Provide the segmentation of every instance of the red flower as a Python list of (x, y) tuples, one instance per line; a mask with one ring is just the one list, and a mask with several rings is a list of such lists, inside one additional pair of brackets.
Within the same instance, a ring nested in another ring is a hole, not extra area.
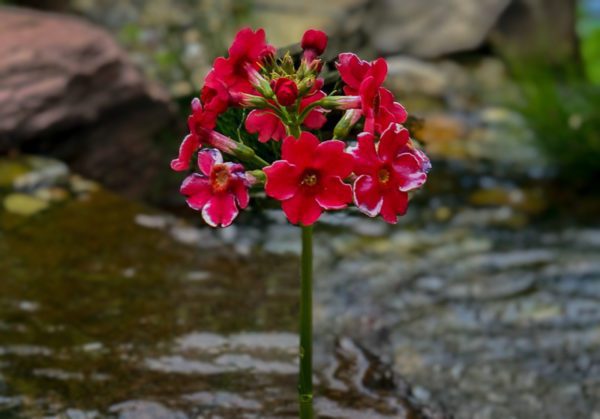
[(202, 212), (202, 216), (206, 223), (213, 227), (226, 227), (230, 225), (239, 213), (239, 209), (245, 209), (249, 202), (249, 195), (248, 190), (249, 186), (242, 164), (224, 163), (220, 152), (215, 149), (205, 149), (198, 153), (198, 163), (201, 173), (195, 173), (187, 177), (182, 184), (180, 191), (187, 196), (186, 202), (193, 209)]
[[(274, 47), (266, 43), (265, 33), (262, 28), (254, 32), (249, 28), (244, 28), (238, 32), (232, 44), (229, 49), (229, 58), (219, 57), (213, 62), (213, 68), (206, 79), (206, 88), (215, 90), (221, 92), (221, 98), (227, 95), (229, 103), (238, 104), (240, 97), (240, 93), (254, 93), (255, 91), (248, 79), (248, 66), (259, 70), (261, 64), (265, 59), (274, 55), (275, 51)], [(219, 82), (226, 88), (224, 94)]]
[(295, 82), (287, 77), (281, 77), (272, 81), (271, 86), (276, 96), (279, 103), (283, 106), (290, 106), (295, 102), (298, 97), (298, 88)]
[(295, 224), (309, 225), (314, 223), (320, 216), (324, 209), (343, 209), (352, 199), (352, 190), (350, 185), (344, 183), (343, 179), (349, 176), (352, 171), (353, 157), (344, 151), (344, 142), (336, 140), (331, 140), (320, 143), (318, 139), (313, 134), (303, 131), (298, 139), (290, 136), (283, 141), (282, 150), (282, 159), (263, 169), (267, 177), (265, 189), (267, 195), (276, 199), (282, 201), (282, 208), (289, 221)]
[[(201, 90), (201, 99), (207, 108), (212, 109), (218, 113), (222, 113), (231, 105), (237, 105), (241, 96), (236, 90), (230, 90), (225, 83), (219, 76), (218, 71), (217, 73), (214, 68), (206, 75), (204, 85)], [(252, 91), (252, 86), (248, 87), (243, 83), (235, 82), (238, 83), (234, 88), (241, 89), (244, 93), (248, 93), (248, 90)]]
[(345, 84), (344, 91), (346, 95), (357, 95), (360, 89), (361, 83), (369, 77), (373, 77), (373, 83), (379, 86), (382, 84), (387, 74), (387, 63), (382, 57), (372, 62), (368, 62), (361, 59), (353, 53), (343, 53), (338, 55), (338, 61), (336, 65), (341, 77)]
[(249, 28), (243, 28), (237, 33), (233, 42), (228, 51), (229, 53), (229, 58), (236, 62), (243, 62), (256, 63), (260, 62), (268, 57), (274, 56), (276, 50), (273, 46), (266, 43), (266, 37), (264, 29), (261, 28), (254, 32)]
[(286, 130), (284, 125), (276, 114), (272, 110), (256, 109), (250, 112), (246, 118), (245, 125), (246, 130), (250, 133), (258, 133), (258, 140), (263, 143), (268, 141), (271, 139), (279, 141), (286, 137)]
[(337, 67), (341, 77), (345, 84), (344, 91), (347, 95), (360, 95), (362, 112), (365, 117), (365, 131), (380, 133), (392, 123), (402, 123), (406, 121), (407, 115), (406, 111), (400, 103), (394, 101), (393, 94), (382, 86), (387, 74), (387, 64), (385, 60), (380, 58), (372, 62), (368, 62), (360, 59), (353, 53), (342, 53), (338, 58)]
[[(328, 111), (320, 107), (316, 107), (310, 111), (302, 123), (307, 128), (316, 130), (321, 128), (327, 121), (325, 114)], [(326, 95), (321, 89), (324, 83), (324, 80), (319, 78), (315, 82), (308, 95), (301, 100), (299, 107), (299, 114), (309, 105), (325, 97)]]
[(218, 114), (206, 107), (204, 107), (198, 98), (194, 98), (191, 103), (192, 113), (188, 118), (188, 126), (190, 133), (185, 137), (180, 146), (178, 157), (171, 161), (171, 168), (176, 171), (184, 171), (189, 169), (190, 161), (193, 154), (206, 140), (207, 133), (213, 130), (216, 124)]
[(416, 157), (411, 148), (409, 135), (408, 131), (399, 124), (391, 124), (383, 133), (377, 147), (375, 145), (375, 138), (373, 134), (365, 132), (358, 135), (358, 147), (352, 151), (355, 159), (354, 171), (358, 176), (353, 185), (354, 201), (360, 211), (371, 217), (381, 214), (382, 218), (389, 223), (396, 224), (398, 215), (403, 215), (406, 211), (408, 204), (408, 191), (415, 189), (423, 185), (427, 178), (423, 163)]
[[(270, 139), (277, 141), (282, 140), (286, 134), (285, 125), (273, 111), (266, 109), (256, 109), (251, 111), (246, 119), (245, 124), (246, 130), (251, 133), (258, 133), (260, 142), (266, 142)], [(309, 129), (319, 129), (326, 123), (326, 118), (324, 114), (327, 111), (320, 107), (316, 107), (309, 112), (302, 124)], [(300, 113), (310, 104), (321, 99), (327, 95), (319, 89), (323, 86), (323, 79), (317, 79), (309, 94), (300, 101), (298, 113)]]
[(308, 29), (303, 35), (301, 42), (301, 46), (304, 51), (304, 58), (309, 62), (313, 61), (316, 57), (321, 55), (324, 51), (327, 45), (328, 38), (326, 34), (322, 31), (313, 29)]
[(381, 133), (392, 123), (404, 123), (407, 118), (407, 113), (403, 106), (394, 100), (393, 94), (388, 90), (382, 87), (380, 82), (373, 77), (367, 77), (360, 86), (361, 109), (365, 119), (364, 131), (374, 133), (374, 132)]

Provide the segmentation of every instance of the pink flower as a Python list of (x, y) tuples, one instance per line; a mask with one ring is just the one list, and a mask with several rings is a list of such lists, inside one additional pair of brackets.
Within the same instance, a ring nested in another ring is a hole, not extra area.
[(274, 56), (276, 50), (273, 46), (266, 43), (266, 37), (264, 29), (261, 28), (254, 32), (249, 28), (243, 28), (237, 33), (233, 42), (228, 51), (229, 53), (229, 58), (236, 62), (241, 62), (258, 63), (269, 57)]
[(246, 130), (250, 133), (258, 133), (258, 140), (263, 143), (268, 141), (271, 139), (279, 141), (286, 137), (286, 130), (284, 125), (279, 118), (273, 111), (265, 109), (255, 109), (250, 112), (246, 118), (245, 125)]
[(382, 86), (387, 74), (387, 63), (382, 57), (372, 62), (362, 60), (352, 53), (342, 53), (338, 58), (337, 67), (341, 77), (345, 84), (344, 91), (347, 95), (359, 95), (361, 100), (361, 109), (365, 119), (365, 132), (380, 133), (392, 123), (402, 123), (406, 121), (407, 113), (403, 106), (394, 100), (393, 94)]
[[(276, 141), (282, 140), (286, 135), (285, 126), (278, 116), (272, 111), (267, 109), (255, 109), (250, 112), (245, 122), (245, 127), (248, 132), (253, 133), (258, 133), (258, 139), (262, 142), (266, 142), (272, 139)], [(306, 127), (310, 129), (319, 129), (326, 123), (326, 118), (324, 114), (326, 111), (320, 107), (316, 107), (310, 111), (302, 123)], [(310, 104), (319, 100), (327, 95), (319, 89), (323, 86), (323, 79), (317, 79), (309, 94), (301, 99), (298, 112), (301, 113)]]
[(272, 81), (271, 86), (277, 98), (277, 100), (281, 105), (286, 107), (291, 105), (295, 102), (298, 97), (298, 88), (296, 84), (293, 80), (285, 77), (281, 77), (277, 79)]
[(360, 89), (361, 83), (369, 77), (373, 77), (373, 83), (379, 86), (382, 84), (387, 74), (387, 63), (382, 57), (372, 62), (368, 62), (361, 59), (353, 53), (343, 53), (338, 55), (338, 61), (336, 65), (341, 77), (345, 84), (344, 91), (346, 95), (357, 95)]
[(364, 131), (372, 133), (376, 132), (381, 134), (391, 123), (404, 123), (407, 118), (407, 113), (403, 106), (395, 101), (392, 93), (388, 90), (382, 87), (378, 80), (371, 76), (366, 78), (360, 86), (361, 109), (365, 119)]
[(282, 159), (263, 169), (267, 177), (265, 189), (267, 195), (276, 199), (282, 201), (282, 208), (289, 221), (294, 224), (311, 225), (318, 219), (324, 210), (333, 209), (343, 209), (352, 199), (352, 190), (350, 186), (342, 181), (352, 173), (353, 157), (344, 151), (344, 142), (336, 140), (331, 140), (320, 143), (318, 139), (313, 134), (303, 131), (298, 139), (291, 136), (284, 139), (282, 147)]
[(408, 191), (418, 188), (428, 179), (423, 164), (412, 150), (408, 131), (399, 124), (391, 124), (383, 133), (377, 147), (375, 143), (375, 136), (371, 133), (364, 132), (358, 135), (358, 147), (351, 152), (355, 159), (354, 172), (358, 176), (354, 183), (353, 188), (354, 201), (359, 210), (369, 216), (374, 217), (380, 214), (386, 222), (396, 224), (398, 215), (405, 214), (408, 204)]
[(229, 106), (238, 104), (242, 93), (247, 93), (252, 91), (252, 86), (249, 87), (244, 83), (235, 87), (242, 90), (230, 90), (227, 86), (224, 81), (219, 78), (219, 74), (212, 68), (205, 78), (204, 85), (201, 90), (201, 99), (207, 108), (212, 109), (220, 114), (226, 110)]
[(206, 223), (213, 227), (226, 227), (230, 225), (239, 213), (239, 209), (245, 209), (249, 202), (248, 184), (242, 164), (224, 163), (221, 153), (215, 149), (206, 149), (198, 152), (198, 165), (201, 173), (195, 173), (187, 177), (182, 184), (180, 192), (187, 197), (186, 202), (193, 209), (201, 212)]
[(206, 107), (204, 107), (198, 98), (194, 98), (191, 103), (192, 113), (188, 118), (188, 126), (190, 133), (185, 137), (180, 146), (178, 157), (171, 161), (171, 168), (176, 171), (184, 171), (189, 169), (190, 161), (194, 152), (201, 147), (206, 140), (207, 133), (213, 130), (216, 124), (218, 113), (213, 111)]
[(322, 54), (326, 48), (328, 39), (326, 34), (322, 31), (313, 29), (308, 29), (303, 35), (301, 42), (301, 46), (304, 52), (304, 59), (309, 62), (313, 61), (314, 59)]
[(268, 58), (274, 56), (275, 51), (274, 47), (266, 43), (265, 33), (262, 28), (254, 32), (249, 28), (244, 28), (238, 32), (232, 44), (229, 49), (229, 58), (219, 57), (214, 61), (213, 68), (207, 77), (206, 84), (208, 89), (212, 89), (220, 92), (221, 99), (225, 95), (221, 86), (225, 86), (225, 93), (228, 94), (228, 101), (237, 104), (241, 97), (240, 93), (254, 93), (255, 91), (248, 78), (248, 67), (259, 69), (262, 62)]
[[(315, 80), (315, 82), (310, 91), (300, 102), (299, 109), (300, 114), (309, 105), (327, 96), (321, 89), (324, 83), (324, 80), (319, 78)], [(327, 111), (321, 107), (316, 107), (310, 111), (302, 123), (307, 128), (316, 130), (321, 128), (327, 121), (325, 115)]]

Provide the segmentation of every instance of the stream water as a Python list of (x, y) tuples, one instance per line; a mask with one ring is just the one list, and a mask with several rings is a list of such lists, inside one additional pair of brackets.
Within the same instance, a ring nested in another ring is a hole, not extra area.
[[(280, 212), (246, 213), (236, 226), (219, 232), (130, 201), (64, 173), (61, 188), (37, 185), (32, 196), (54, 196), (48, 209), (15, 214), (17, 198), (4, 198), (6, 210), (0, 213), (0, 417), (131, 418), (274, 418), (295, 416), (299, 230), (285, 223)], [(541, 206), (529, 190), (490, 181), (465, 183), (459, 197), (444, 185), (446, 177), (441, 169), (429, 185), (436, 198), (417, 195), (408, 214), (397, 227), (354, 215), (327, 215), (316, 229), (315, 339), (318, 417), (363, 418), (597, 418), (600, 414), (600, 228), (592, 222), (581, 224), (558, 216), (549, 221), (533, 221), (530, 216)]]

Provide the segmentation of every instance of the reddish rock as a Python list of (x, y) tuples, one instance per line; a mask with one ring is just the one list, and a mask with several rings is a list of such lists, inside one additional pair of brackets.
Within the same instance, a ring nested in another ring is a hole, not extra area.
[[(61, 157), (83, 173), (96, 178), (123, 191), (138, 195), (145, 193), (142, 183), (149, 182), (158, 170), (147, 167), (161, 163), (158, 151), (153, 149), (152, 137), (172, 120), (173, 110), (166, 92), (156, 85), (148, 82), (107, 32), (81, 19), (64, 15), (32, 11), (26, 9), (6, 8), (0, 10), (0, 115), (0, 152), (16, 149), (31, 151), (41, 151)], [(132, 164), (143, 166), (135, 185), (131, 179)]]

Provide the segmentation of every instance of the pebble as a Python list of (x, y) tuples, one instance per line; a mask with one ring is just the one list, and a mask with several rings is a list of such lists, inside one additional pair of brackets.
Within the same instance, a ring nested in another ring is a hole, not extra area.
[(21, 193), (11, 193), (4, 198), (3, 203), (4, 209), (8, 212), (22, 216), (31, 216), (48, 208), (49, 206), (48, 202), (39, 198), (29, 195)]

